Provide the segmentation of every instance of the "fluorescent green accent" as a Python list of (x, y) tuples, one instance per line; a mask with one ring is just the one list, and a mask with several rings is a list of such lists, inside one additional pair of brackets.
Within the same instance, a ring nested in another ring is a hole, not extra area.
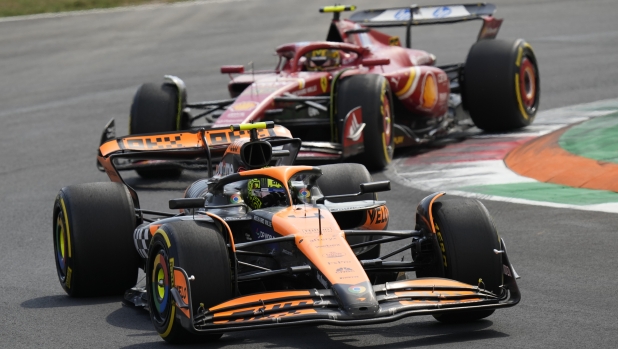
[(458, 190), (489, 195), (538, 201), (551, 202), (563, 204), (578, 205), (578, 206), (600, 204), (612, 202), (618, 202), (618, 193), (610, 191), (595, 190), (570, 187), (556, 184), (536, 182), (529, 182), (525, 183), (517, 183), (497, 185), (476, 186), (472, 186), (461, 188)]
[(606, 162), (618, 163), (618, 112), (601, 117), (597, 117), (575, 126), (566, 131), (560, 138), (558, 144), (565, 150), (569, 152), (583, 157)]
[(233, 125), (230, 127), (233, 132), (235, 128), (239, 128), (241, 131), (245, 131), (255, 129), (266, 129), (268, 125), (264, 122), (260, 122), (256, 123), (252, 123), (236, 125)]
[(171, 245), (169, 238), (164, 230), (160, 229), (158, 229), (156, 233), (159, 234), (161, 234), (166, 242), (168, 249), (169, 247), (170, 249)]
[(64, 228), (61, 220), (59, 216), (58, 219), (58, 223), (60, 229), (60, 233), (56, 235), (59, 239), (58, 244), (60, 248), (60, 253), (64, 260), (65, 256), (65, 249)]
[(339, 12), (348, 11), (352, 11), (356, 10), (356, 6), (354, 5), (336, 5), (334, 6), (327, 6), (320, 8), (320, 12), (326, 13)]
[(71, 247), (71, 243), (70, 230), (67, 212), (65, 204), (63, 198), (60, 199), (60, 200), (65, 220), (66, 228), (67, 232), (68, 248), (68, 254), (69, 258), (72, 258)]

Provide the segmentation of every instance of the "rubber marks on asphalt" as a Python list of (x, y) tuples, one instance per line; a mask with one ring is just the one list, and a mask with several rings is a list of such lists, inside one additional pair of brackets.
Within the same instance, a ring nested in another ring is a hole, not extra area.
[(618, 99), (546, 111), (538, 114), (534, 124), (520, 131), (506, 134), (486, 134), (472, 131), (467, 139), (440, 147), (413, 157), (395, 159), (386, 175), (401, 184), (426, 191), (445, 191), (450, 194), (486, 199), (538, 205), (610, 212), (618, 212), (618, 162), (618, 128)]

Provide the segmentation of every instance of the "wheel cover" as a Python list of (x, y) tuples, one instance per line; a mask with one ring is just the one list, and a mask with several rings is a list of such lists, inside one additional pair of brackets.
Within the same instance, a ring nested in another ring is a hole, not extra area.
[(55, 256), (58, 268), (58, 272), (60, 280), (64, 283), (66, 276), (67, 261), (67, 257), (66, 236), (67, 238), (64, 222), (62, 218), (62, 211), (60, 211), (57, 217), (57, 220), (55, 232), (55, 247), (56, 251)]
[(529, 114), (533, 113), (536, 108), (536, 96), (537, 92), (536, 77), (536, 73), (535, 68), (531, 61), (526, 57), (522, 61), (520, 66), (519, 75), (519, 86), (522, 103)]
[(154, 318), (157, 322), (163, 323), (167, 320), (169, 313), (169, 309), (168, 305), (170, 296), (170, 279), (169, 275), (168, 259), (165, 251), (161, 250), (156, 256), (152, 264), (151, 288), (153, 307), (151, 310)]

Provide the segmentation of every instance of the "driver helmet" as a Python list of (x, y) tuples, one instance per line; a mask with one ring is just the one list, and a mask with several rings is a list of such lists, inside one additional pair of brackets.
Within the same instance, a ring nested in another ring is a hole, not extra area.
[(246, 193), (244, 201), (251, 209), (257, 209), (281, 205), (285, 205), (287, 200), (286, 189), (279, 181), (267, 178), (253, 178), (248, 180)]
[(319, 50), (314, 50), (304, 55), (305, 59), (305, 64), (308, 71), (320, 71), (333, 69), (338, 68), (341, 64), (341, 56), (339, 50), (335, 49), (317, 49)]

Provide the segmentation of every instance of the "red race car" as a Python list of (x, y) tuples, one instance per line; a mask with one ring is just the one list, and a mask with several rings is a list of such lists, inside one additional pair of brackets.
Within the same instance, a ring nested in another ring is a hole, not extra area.
[[(185, 83), (177, 77), (167, 75), (163, 84), (146, 83), (139, 88), (134, 98), (130, 118), (130, 134), (184, 130), (204, 122), (215, 127), (260, 121), (273, 121), (288, 128), (294, 136), (304, 140), (298, 160), (349, 160), (361, 162), (371, 169), (381, 169), (391, 161), (395, 147), (421, 144), (453, 131), (475, 126), (486, 131), (501, 131), (525, 127), (533, 121), (539, 104), (540, 90), (537, 62), (531, 46), (522, 39), (505, 41), (495, 39), (503, 20), (492, 17), (496, 9), (493, 4), (474, 4), (382, 9), (356, 12), (348, 19), (340, 19), (340, 12), (356, 10), (354, 6), (330, 6), (319, 9), (334, 14), (326, 41), (290, 43), (277, 47), (278, 64), (273, 71), (245, 71), (244, 66), (223, 66), (220, 71), (231, 76), (228, 88), (231, 99), (193, 103), (187, 103)], [(411, 26), (453, 23), (481, 19), (482, 26), (476, 43), (471, 47), (465, 63), (435, 66), (436, 57), (431, 53), (411, 48)], [(142, 161), (129, 163), (121, 169), (137, 169), (141, 176), (179, 175), (184, 164), (177, 162), (155, 162)], [(377, 31), (375, 27), (405, 27), (407, 31), (405, 48), (401, 44), (399, 38)]]

